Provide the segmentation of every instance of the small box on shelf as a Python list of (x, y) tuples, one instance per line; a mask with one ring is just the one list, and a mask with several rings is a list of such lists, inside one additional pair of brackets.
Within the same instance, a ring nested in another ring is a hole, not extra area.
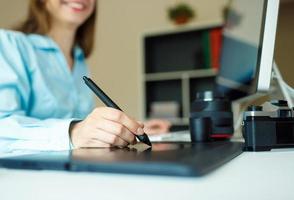
[(174, 101), (154, 101), (156, 102), (152, 102), (150, 106), (150, 111), (149, 116), (152, 118), (163, 118), (168, 120), (171, 119), (179, 118), (180, 108), (180, 106), (178, 102)]

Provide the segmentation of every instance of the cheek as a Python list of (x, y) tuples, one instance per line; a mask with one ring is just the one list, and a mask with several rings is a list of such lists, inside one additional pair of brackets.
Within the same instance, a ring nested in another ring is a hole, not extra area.
[(96, 9), (96, 0), (93, 0), (89, 9), (87, 17), (89, 17)]
[(95, 10), (96, 8), (96, 4), (92, 4), (91, 7), (87, 10), (88, 11), (80, 15), (79, 16), (79, 20), (78, 20), (81, 24), (85, 22), (92, 14)]
[(46, 9), (47, 11), (53, 19), (55, 19), (59, 20), (63, 18), (64, 12), (63, 8), (60, 1), (58, 0), (47, 0), (46, 3)]

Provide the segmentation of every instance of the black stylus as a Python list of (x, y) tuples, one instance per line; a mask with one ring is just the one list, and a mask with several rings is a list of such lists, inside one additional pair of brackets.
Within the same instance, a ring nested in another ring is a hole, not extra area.
[[(84, 79), (85, 83), (96, 95), (106, 106), (114, 108), (119, 110), (122, 111), (103, 91), (103, 90), (98, 87), (91, 79), (85, 76), (83, 76), (83, 81)], [(142, 134), (144, 135), (136, 135), (136, 136), (139, 140), (140, 141), (150, 146), (151, 146), (151, 143), (146, 133)]]

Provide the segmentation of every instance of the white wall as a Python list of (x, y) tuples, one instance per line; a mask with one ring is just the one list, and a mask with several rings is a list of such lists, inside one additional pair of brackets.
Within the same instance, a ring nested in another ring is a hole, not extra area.
[[(140, 115), (141, 108), (140, 101), (140, 96), (141, 82), (139, 74), (142, 66), (140, 57), (141, 49), (141, 38), (143, 33), (152, 30), (170, 28), (174, 26), (168, 21), (166, 9), (178, 1), (172, 0), (159, 1), (157, 0), (126, 0), (122, 1), (114, 0), (99, 0), (99, 6), (98, 27), (96, 44), (97, 48), (93, 55), (89, 61), (95, 80), (130, 114), (136, 117)], [(198, 21), (220, 19), (222, 13), (220, 9), (226, 0), (186, 0), (197, 9)]]
[(278, 23), (278, 27), (276, 39), (275, 58), (283, 76), (287, 83), (294, 87), (294, 1), (292, 0), (287, 0), (290, 2), (285, 3), (280, 6), (280, 13)]
[(17, 23), (22, 19), (24, 19), (25, 16), (27, 12), (28, 2), (28, 0), (0, 0), (0, 28), (9, 28)]

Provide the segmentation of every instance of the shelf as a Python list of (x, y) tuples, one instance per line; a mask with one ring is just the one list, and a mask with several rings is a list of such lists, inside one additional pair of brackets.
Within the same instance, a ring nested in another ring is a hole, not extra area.
[(146, 82), (145, 87), (146, 104), (145, 111), (147, 118), (149, 115), (151, 110), (151, 106), (152, 102), (157, 102), (172, 101), (176, 102), (180, 105), (179, 110), (178, 116), (176, 117), (183, 117), (183, 110), (182, 103), (183, 105), (182, 98), (182, 81), (180, 80), (167, 80), (169, 81), (150, 82)]
[(219, 27), (224, 25), (224, 21), (222, 20), (209, 20), (205, 21), (196, 21), (198, 22), (188, 24), (184, 26), (176, 26), (172, 25), (162, 28), (145, 31), (145, 34), (143, 34), (143, 37), (166, 34), (182, 33), (190, 31), (198, 30), (207, 29), (214, 27)]
[(169, 72), (165, 72), (155, 73), (145, 74), (145, 81), (157, 81), (170, 80), (188, 78), (203, 78), (216, 76), (217, 72), (216, 70), (212, 69), (198, 69), (196, 70), (183, 71)]
[[(171, 119), (166, 119), (171, 122), (173, 126), (178, 126), (189, 125), (189, 118), (175, 118)], [(145, 120), (150, 120), (153, 118), (148, 118)]]
[(210, 68), (212, 62), (206, 61), (211, 57), (207, 57), (207, 39), (209, 31), (213, 29), (219, 29), (224, 24), (220, 21), (198, 21), (196, 24), (180, 27), (165, 27), (164, 29), (151, 31), (143, 35), (142, 42), (142, 61), (143, 68), (142, 72), (143, 98), (143, 118), (150, 118), (151, 106), (153, 102), (160, 102), (171, 101), (179, 103), (179, 113), (175, 115), (173, 119), (169, 119), (172, 123), (174, 128), (189, 127), (189, 119), (191, 103), (195, 100), (195, 94), (200, 91), (213, 90), (215, 79), (218, 73), (218, 69)]

